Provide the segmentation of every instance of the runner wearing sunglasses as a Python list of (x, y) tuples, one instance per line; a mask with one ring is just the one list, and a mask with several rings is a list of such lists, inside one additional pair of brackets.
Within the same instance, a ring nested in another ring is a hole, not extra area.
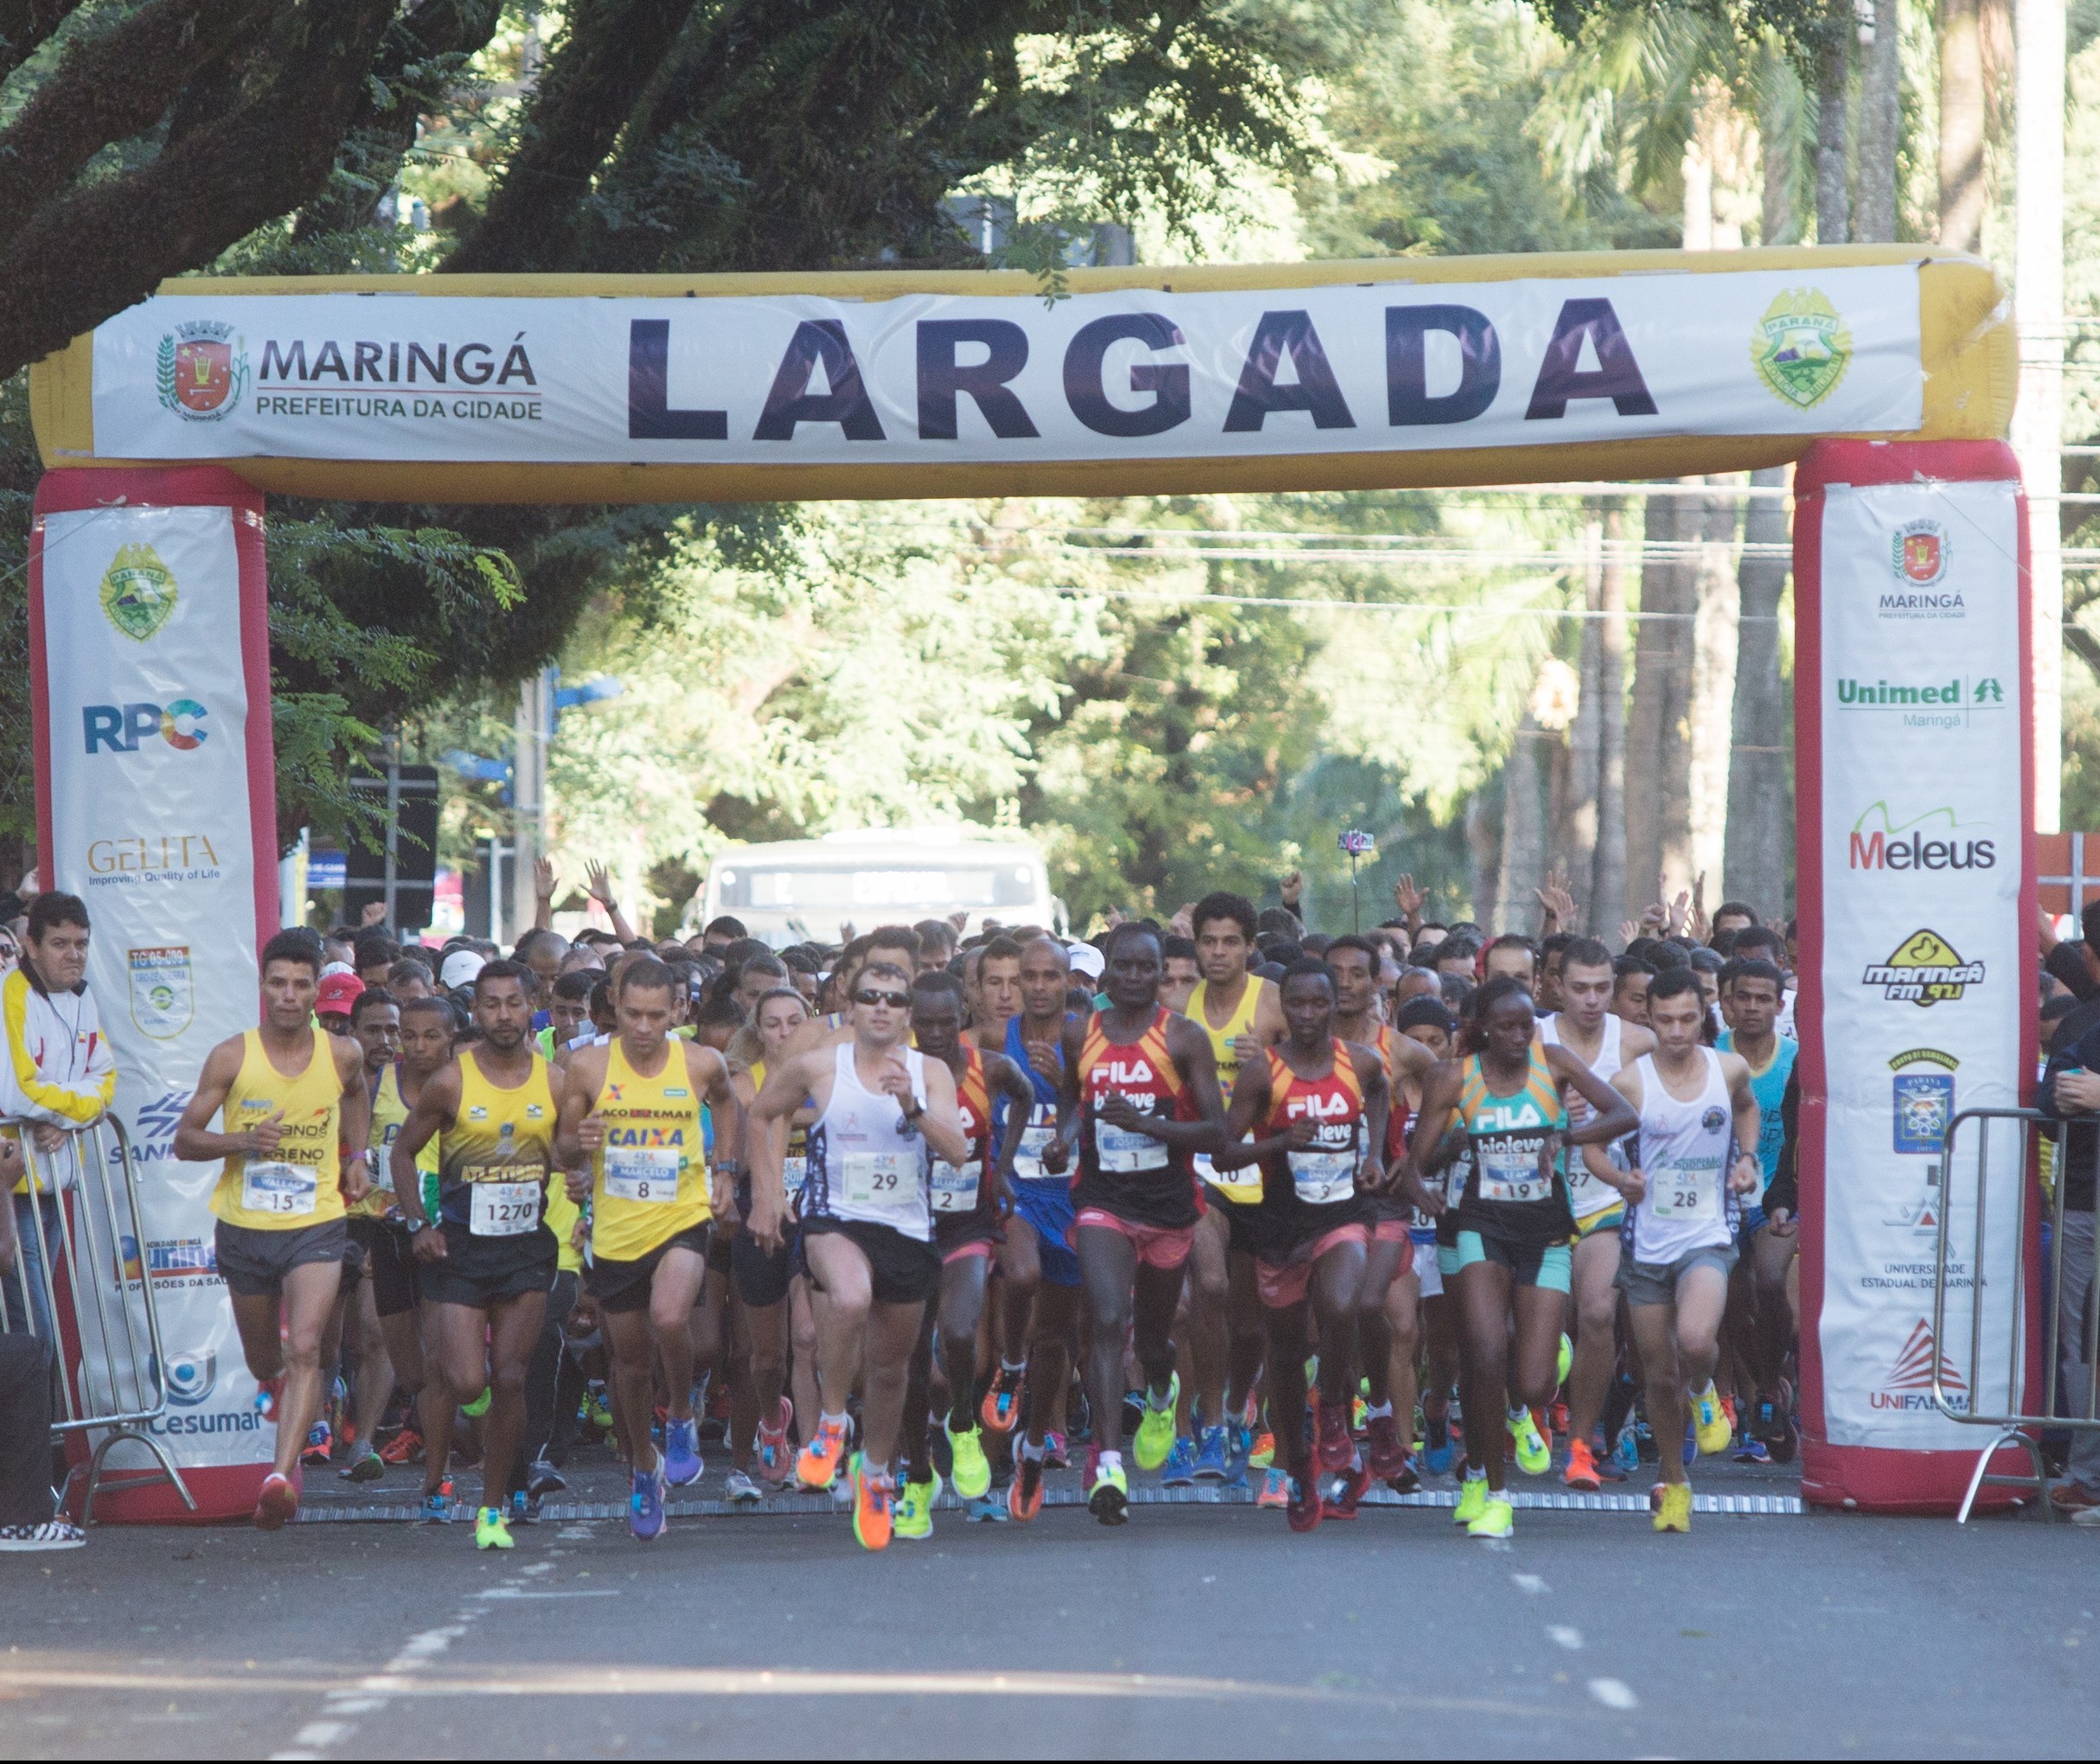
[(893, 1533), (896, 1492), (894, 1469), (909, 1365), (927, 1303), (939, 1292), (942, 1263), (933, 1241), (932, 1160), (961, 1166), (970, 1153), (949, 1068), (909, 1047), (912, 975), (896, 962), (872, 959), (859, 970), (848, 1014), (851, 1040), (791, 1055), (771, 1071), (752, 1108), (752, 1206), (748, 1229), (768, 1253), (781, 1243), (787, 1205), (781, 1154), (787, 1120), (808, 1100), (817, 1113), (807, 1132), (805, 1174), (795, 1200), (810, 1280), (825, 1300), (817, 1308), (820, 1416), (796, 1467), (804, 1486), (828, 1487), (846, 1450), (848, 1395), (862, 1389), (862, 1449), (849, 1460), (855, 1536), (868, 1550), (886, 1548)]

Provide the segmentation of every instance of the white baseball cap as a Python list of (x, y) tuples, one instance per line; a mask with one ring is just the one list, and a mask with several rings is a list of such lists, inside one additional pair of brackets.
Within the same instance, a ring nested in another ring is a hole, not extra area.
[(471, 984), (485, 964), (485, 958), (472, 949), (458, 949), (445, 958), (440, 971), (440, 983), (446, 990), (453, 990)]
[(1075, 973), (1098, 981), (1104, 972), (1104, 959), (1101, 952), (1090, 943), (1074, 942), (1067, 945), (1070, 968)]

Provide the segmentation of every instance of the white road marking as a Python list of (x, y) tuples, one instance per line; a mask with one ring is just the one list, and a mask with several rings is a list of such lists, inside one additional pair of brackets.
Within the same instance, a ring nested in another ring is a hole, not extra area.
[(1609, 1677), (1589, 1679), (1588, 1689), (1593, 1699), (1606, 1707), (1617, 1710), (1630, 1710), (1639, 1706), (1638, 1700), (1632, 1690), (1621, 1680)]
[(296, 1744), (317, 1749), (332, 1746), (351, 1731), (351, 1723), (323, 1720), (308, 1723), (294, 1737)]
[(1520, 1590), (1532, 1596), (1540, 1596), (1549, 1592), (1550, 1588), (1540, 1576), (1526, 1573), (1517, 1573), (1511, 1575), (1512, 1580)]
[(1580, 1629), (1563, 1625), (1549, 1625), (1546, 1633), (1559, 1646), (1572, 1652), (1580, 1650), (1585, 1643)]

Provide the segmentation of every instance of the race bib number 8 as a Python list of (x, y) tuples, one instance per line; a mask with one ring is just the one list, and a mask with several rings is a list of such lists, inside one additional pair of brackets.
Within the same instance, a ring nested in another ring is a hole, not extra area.
[(962, 1214), (970, 1212), (977, 1205), (980, 1188), (980, 1168), (974, 1161), (960, 1168), (938, 1160), (932, 1166), (932, 1211), (937, 1214)]
[(313, 1214), (317, 1205), (318, 1173), (315, 1166), (283, 1162), (249, 1161), (244, 1166), (241, 1205), (246, 1211), (284, 1217)]
[(1116, 1128), (1105, 1122), (1096, 1122), (1096, 1150), (1100, 1168), (1106, 1173), (1131, 1173), (1166, 1168), (1170, 1160), (1165, 1143), (1137, 1130)]
[(1356, 1161), (1354, 1151), (1297, 1150), (1289, 1153), (1289, 1164), (1298, 1200), (1310, 1205), (1329, 1205), (1346, 1199), (1354, 1192)]
[(538, 1179), (517, 1181), (481, 1181), (470, 1185), (470, 1231), (476, 1237), (508, 1237), (530, 1234), (539, 1227), (543, 1188)]
[(1553, 1183), (1550, 1173), (1541, 1173), (1537, 1147), (1521, 1144), (1485, 1145), (1477, 1147), (1481, 1180), (1478, 1192), (1484, 1202), (1533, 1202), (1551, 1198)]
[(919, 1205), (918, 1160), (914, 1154), (900, 1152), (849, 1153), (843, 1158), (844, 1198), (848, 1205), (881, 1211), (910, 1211)]
[(678, 1199), (681, 1154), (675, 1148), (608, 1150), (605, 1156), (605, 1190), (609, 1198), (639, 1204), (669, 1204)]

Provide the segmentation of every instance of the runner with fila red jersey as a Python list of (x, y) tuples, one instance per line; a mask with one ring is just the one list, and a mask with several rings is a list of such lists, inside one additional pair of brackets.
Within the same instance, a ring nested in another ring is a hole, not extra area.
[[(299, 1500), (298, 1458), (322, 1402), (321, 1341), (340, 1293), (348, 1233), (346, 1209), (368, 1192), (369, 1109), (362, 1051), (355, 1041), (330, 1035), (314, 1023), (320, 955), (310, 933), (283, 931), (269, 940), (261, 955), (262, 1023), (211, 1050), (174, 1136), (174, 1156), (186, 1161), (224, 1161), (211, 1198), (218, 1270), (227, 1283), (247, 1368), (260, 1387), (257, 1406), (278, 1424), (273, 1468), (263, 1480), (253, 1516), (259, 1529), (279, 1530), (296, 1514)], [(208, 1124), (223, 1112), (219, 1131)]]
[[(1373, 1222), (1367, 1198), (1385, 1186), (1384, 1150), (1390, 1088), (1378, 1052), (1336, 1037), (1335, 977), (1322, 959), (1308, 957), (1291, 964), (1278, 984), (1287, 1025), (1286, 1040), (1242, 1067), (1226, 1118), (1226, 1145), (1215, 1160), (1221, 1171), (1251, 1162), (1261, 1173), (1264, 1195), (1252, 1225), (1259, 1294), (1268, 1327), (1270, 1423), (1289, 1470), (1288, 1520), (1293, 1531), (1314, 1530), (1324, 1515), (1353, 1519), (1373, 1472), (1349, 1434), (1355, 1386), (1354, 1359), (1361, 1311), (1383, 1303), (1366, 1288), (1367, 1252)], [(1319, 1396), (1316, 1438), (1308, 1441), (1305, 1372), (1310, 1312), (1319, 1321)], [(1335, 1478), (1331, 1506), (1323, 1484)]]
[(828, 1488), (847, 1453), (849, 1396), (862, 1388), (863, 1448), (849, 1461), (855, 1537), (868, 1550), (886, 1549), (893, 1532), (896, 1460), (910, 1360), (927, 1304), (938, 1293), (942, 1264), (933, 1242), (931, 1176), (934, 1160), (959, 1166), (969, 1154), (949, 1068), (910, 1047), (912, 975), (898, 962), (872, 958), (859, 968), (849, 1005), (850, 1040), (794, 1054), (772, 1069), (750, 1111), (750, 1142), (756, 1154), (749, 1230), (768, 1253), (781, 1244), (788, 1202), (781, 1165), (785, 1122), (808, 1101), (818, 1112), (807, 1136), (807, 1166), (796, 1199), (809, 1278), (823, 1297), (816, 1311), (820, 1415), (796, 1465), (804, 1487)]
[[(1573, 1352), (1566, 1384), (1570, 1439), (1564, 1481), (1572, 1489), (1594, 1492), (1601, 1485), (1608, 1444), (1595, 1438), (1617, 1358), (1617, 1275), (1625, 1203), (1622, 1191), (1623, 1160), (1614, 1163), (1610, 1147), (1589, 1147), (1569, 1162), (1570, 1203), (1577, 1233), (1571, 1269)], [(1559, 1009), (1539, 1021), (1544, 1042), (1562, 1046), (1607, 1083), (1628, 1064), (1654, 1049), (1651, 1032), (1611, 1013), (1610, 1006), (1615, 981), (1611, 956), (1601, 942), (1585, 936), (1571, 939), (1560, 947), (1559, 967)], [(1564, 1090), (1563, 1100), (1572, 1121), (1579, 1125), (1590, 1116), (1588, 1102)]]
[[(1455, 1518), (1477, 1537), (1507, 1537), (1513, 1529), (1513, 1509), (1505, 1494), (1502, 1409), (1509, 1397), (1506, 1430), (1526, 1473), (1544, 1474), (1552, 1460), (1530, 1411), (1548, 1403), (1560, 1378), (1558, 1364), (1570, 1282), (1570, 1244), (1574, 1234), (1562, 1155), (1564, 1146), (1605, 1143), (1630, 1131), (1638, 1118), (1626, 1101), (1565, 1050), (1538, 1041), (1531, 994), (1521, 980), (1507, 975), (1486, 982), (1472, 998), (1463, 1058), (1439, 1063), (1428, 1077), (1409, 1155), (1419, 1179), (1455, 1122), (1466, 1132), (1469, 1157), (1452, 1168), (1464, 1174), (1455, 1195), (1421, 1194), (1431, 1211), (1456, 1214), (1452, 1285), (1460, 1315), (1467, 1473)], [(1559, 1096), (1562, 1086), (1572, 1089), (1596, 1111), (1591, 1122), (1572, 1128)]]
[[(1370, 1187), (1362, 1195), (1370, 1230), (1354, 1357), (1368, 1385), (1366, 1425), (1370, 1476), (1406, 1493), (1419, 1486), (1410, 1462), (1418, 1353), (1420, 1280), (1414, 1269), (1413, 1205), (1390, 1188)], [(1425, 1078), (1436, 1059), (1425, 1047), (1380, 1019), (1382, 956), (1371, 940), (1352, 934), (1334, 938), (1323, 953), (1335, 994), (1333, 1033), (1345, 1042), (1373, 1048), (1388, 1082), (1387, 1128), (1380, 1147), (1382, 1164), (1396, 1169), (1404, 1163), (1408, 1110), (1404, 1085)]]
[(1060, 1173), (1076, 1162), (1074, 1237), (1092, 1328), (1086, 1358), (1086, 1384), (1093, 1434), (1085, 1481), (1090, 1510), (1103, 1524), (1120, 1524), (1127, 1518), (1128, 1482), (1121, 1458), (1124, 1344), (1130, 1340), (1147, 1383), (1145, 1407), (1132, 1448), (1142, 1468), (1163, 1465), (1175, 1437), (1175, 1377), (1172, 1328), (1202, 1201), (1191, 1161), (1194, 1154), (1223, 1148), (1224, 1115), (1210, 1040), (1192, 1020), (1167, 1011), (1157, 1000), (1162, 962), (1160, 934), (1143, 924), (1130, 923), (1109, 935), (1104, 979), (1110, 1007), (1065, 1025), (1057, 1135), (1044, 1154), (1045, 1169)]
[[(1163, 1480), (1228, 1480), (1244, 1462), (1252, 1437), (1243, 1418), (1255, 1395), (1265, 1346), (1266, 1324), (1257, 1289), (1250, 1230), (1264, 1187), (1258, 1170), (1220, 1173), (1207, 1155), (1197, 1154), (1194, 1166), (1206, 1186), (1206, 1209), (1192, 1250), (1186, 1332), (1192, 1384), (1188, 1427), (1176, 1438)], [(1273, 984), (1251, 972), (1258, 921), (1252, 904), (1243, 896), (1220, 891), (1205, 896), (1190, 912), (1200, 978), (1187, 999), (1186, 1015), (1210, 1040), (1221, 1096), (1228, 1104), (1239, 1066), (1284, 1035), (1283, 1013)]]
[[(1056, 1133), (1070, 975), (1070, 953), (1058, 939), (1042, 935), (1021, 944), (1018, 972), (1021, 1012), (1005, 1025), (1002, 1054), (1030, 1083), (1033, 1097), (1016, 1147), (1013, 1172), (1014, 1214), (1006, 1223), (1000, 1256), (1002, 1355), (979, 1411), (988, 1432), (1020, 1431), (1008, 1502), (1011, 1517), (1031, 1519), (1040, 1505), (1041, 1478), (1046, 1466), (1060, 1450), (1080, 1294), (1080, 1268), (1071, 1242), (1074, 1216), (1070, 1181), (1063, 1168), (1047, 1167), (1044, 1155)], [(1016, 1103), (996, 1097), (993, 1117), (1003, 1141)]]
[[(946, 1065), (955, 1082), (957, 1110), (968, 1145), (966, 1159), (954, 1165), (936, 1160), (932, 1177), (935, 1245), (943, 1262), (938, 1317), (930, 1307), (913, 1353), (903, 1421), (909, 1472), (898, 1499), (894, 1535), (916, 1540), (929, 1537), (940, 1482), (930, 1458), (928, 1405), (933, 1345), (938, 1333), (950, 1392), (945, 1428), (956, 1492), (969, 1500), (988, 1495), (992, 1474), (976, 1414), (976, 1349), (991, 1262), (1012, 1205), (1012, 1169), (1022, 1122), (1034, 1097), (1032, 1082), (1001, 1054), (987, 1055), (964, 1036), (962, 987), (950, 974), (922, 974), (913, 984), (912, 1025), (919, 1052)], [(1007, 1100), (1008, 1130), (996, 1144), (992, 1129), (994, 1093)]]
[(1658, 1532), (1688, 1532), (1693, 1503), (1683, 1455), (1674, 1445), (1683, 1429), (1687, 1399), (1698, 1454), (1710, 1456), (1727, 1450), (1733, 1432), (1713, 1381), (1741, 1207), (1760, 1192), (1759, 1112), (1748, 1064), (1740, 1055), (1715, 1051), (1700, 1042), (1706, 1010), (1697, 974), (1687, 966), (1657, 974), (1649, 991), (1649, 1011), (1658, 1045), (1617, 1075), (1613, 1086), (1637, 1114), (1637, 1177), (1627, 1226), (1628, 1255), (1618, 1273), (1644, 1377), (1650, 1427), (1658, 1443), (1663, 1479), (1653, 1524)]
[[(547, 1186), (555, 1167), (554, 1136), (567, 1078), (532, 1045), (533, 975), (523, 964), (499, 960), (479, 968), (471, 982), (474, 1023), (481, 1036), (425, 1083), (393, 1144), (390, 1161), (396, 1200), (411, 1236), (426, 1311), (427, 1368), (434, 1402), (457, 1406), (490, 1392), (482, 1427), (483, 1496), (476, 1520), (477, 1549), (514, 1548), (505, 1508), (525, 1418), (523, 1384), (559, 1268), (560, 1248), (547, 1218)], [(439, 1147), (439, 1214), (426, 1213), (417, 1157), (434, 1136)], [(441, 1459), (426, 1454), (426, 1516), (446, 1518)]]
[[(718, 1210), (711, 1183), (734, 1181), (740, 1113), (723, 1058), (711, 1047), (672, 1037), (675, 982), (670, 969), (653, 956), (639, 956), (623, 965), (614, 986), (618, 1031), (608, 1045), (579, 1050), (568, 1063), (557, 1142), (571, 1200), (589, 1205), (592, 1258), (583, 1285), (597, 1303), (612, 1364), (613, 1413), (623, 1453), (631, 1471), (630, 1529), (637, 1541), (652, 1541), (664, 1531), (666, 1488), (691, 1486), (702, 1473), (692, 1399), (695, 1365), (691, 1318), (705, 1279), (710, 1224)], [(655, 1371), (661, 1365), (668, 1403), (662, 1453), (650, 1438)], [(714, 1170), (703, 1151), (701, 1113), (704, 1102), (715, 1124)]]

